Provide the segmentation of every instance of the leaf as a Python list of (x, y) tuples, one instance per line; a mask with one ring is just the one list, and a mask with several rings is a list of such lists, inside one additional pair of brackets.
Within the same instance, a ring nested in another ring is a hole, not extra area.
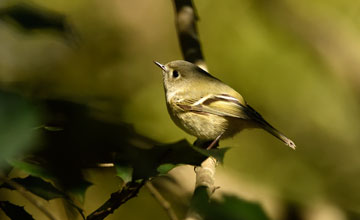
[(244, 200), (232, 195), (223, 195), (222, 200), (218, 200), (212, 199), (209, 203), (209, 198), (205, 187), (198, 187), (194, 193), (191, 203), (192, 208), (194, 209), (206, 220), (230, 219), (233, 220), (269, 220), (265, 213), (261, 207), (258, 203), (251, 202)]
[(217, 212), (212, 213), (211, 218), (208, 219), (218, 219), (215, 214), (217, 213), (221, 214), (219, 216), (228, 216), (228, 219), (232, 219), (236, 220), (237, 219), (242, 220), (240, 219), (253, 220), (268, 220), (268, 218), (263, 210), (259, 204), (254, 202), (250, 202), (245, 200), (243, 200), (235, 196), (233, 196), (227, 195), (223, 197), (224, 201), (220, 202), (214, 202), (212, 205), (213, 208), (217, 207)]
[(70, 43), (77, 43), (78, 39), (75, 32), (71, 26), (67, 21), (66, 16), (60, 13), (39, 6), (34, 4), (24, 3), (17, 3), (0, 9), (0, 19), (16, 27), (20, 30), (24, 31), (45, 30), (52, 31), (58, 34), (66, 39)]
[[(42, 179), (38, 177), (30, 176), (29, 176), (25, 178), (16, 178), (10, 179), (13, 181), (19, 184), (23, 187), (28, 191), (48, 201), (53, 199), (60, 198), (64, 199), (70, 206), (79, 212), (82, 216), (84, 219), (83, 211), (80, 207), (76, 205), (68, 195), (64, 192), (54, 187), (51, 183), (47, 182)], [(7, 188), (12, 190), (16, 190), (13, 187), (5, 183), (1, 185), (0, 184), (0, 188)], [(86, 189), (82, 189), (80, 193), (82, 200)]]
[(39, 165), (34, 164), (23, 161), (17, 160), (10, 160), (9, 162), (12, 166), (21, 170), (33, 176), (48, 179), (55, 179), (53, 175), (47, 170), (43, 167)]
[[(10, 179), (13, 181), (19, 184), (32, 193), (44, 199), (49, 201), (49, 200), (57, 198), (68, 198), (66, 194), (54, 187), (51, 183), (47, 182), (40, 178), (31, 176), (29, 176), (25, 178), (16, 178)], [(14, 188), (7, 184), (2, 184), (0, 187), (6, 188), (14, 190)]]
[[(126, 165), (133, 168), (132, 180), (136, 180), (143, 179), (150, 177), (156, 176), (161, 173), (163, 174), (170, 169), (176, 166), (181, 164), (200, 165), (203, 160), (207, 157), (198, 151), (193, 148), (186, 140), (182, 140), (176, 143), (168, 144), (156, 145), (150, 149), (142, 149), (134, 147), (124, 147), (120, 149), (115, 153), (117, 153), (116, 160), (118, 164)], [(167, 164), (167, 169), (163, 169), (165, 168), (163, 164)]]
[(213, 157), (221, 164), (223, 164), (224, 157), (226, 152), (230, 149), (230, 147), (218, 148), (208, 150), (194, 146), (193, 147), (194, 149), (202, 154), (206, 156)]
[[(38, 177), (46, 179), (50, 179), (54, 181), (59, 181), (61, 184), (61, 179), (59, 180), (55, 173), (51, 173), (51, 170), (50, 170), (44, 166), (42, 166), (30, 163), (23, 161), (15, 160), (10, 161), (10, 163), (13, 167), (17, 168), (31, 175), (31, 176)], [(77, 197), (80, 201), (81, 202), (83, 202), (85, 197), (85, 193), (87, 188), (93, 184), (86, 180), (81, 178), (81, 176), (77, 176), (76, 181), (72, 182), (70, 186), (67, 186), (67, 191), (71, 193)]]
[(118, 177), (119, 177), (123, 180), (125, 184), (131, 181), (132, 180), (133, 168), (129, 166), (123, 166), (119, 164), (115, 163), (116, 172)]
[(24, 99), (17, 95), (0, 91), (0, 150), (0, 168), (6, 165), (5, 161), (20, 155), (29, 150), (32, 146), (32, 144), (35, 140), (37, 135), (33, 128), (38, 124), (38, 117), (37, 110), (28, 102)]
[(7, 201), (0, 201), (0, 207), (8, 217), (12, 220), (34, 220), (34, 219), (29, 213), (24, 210), (24, 207), (18, 206), (11, 203)]
[[(213, 157), (222, 163), (225, 154), (230, 148), (213, 149), (209, 150), (199, 148), (190, 144), (186, 140), (182, 140), (175, 143), (169, 144), (165, 144), (160, 146), (156, 146), (151, 149), (145, 151), (149, 152), (144, 153), (144, 157), (141, 161), (137, 160), (138, 164), (134, 166), (135, 170), (135, 176), (137, 179), (138, 170), (142, 170), (140, 171), (143, 172), (147, 171), (150, 175), (142, 177), (148, 177), (155, 176), (159, 174), (165, 174), (177, 166), (185, 164), (198, 166), (208, 157)], [(150, 156), (156, 159), (149, 160)], [(141, 158), (141, 153), (137, 156)], [(149, 170), (155, 168), (157, 170)]]
[(76, 183), (77, 184), (72, 185), (72, 187), (68, 189), (68, 192), (72, 194), (82, 203), (83, 203), (85, 199), (85, 195), (87, 188), (91, 186), (92, 184), (92, 183), (84, 179), (81, 179), (83, 180)]
[(9, 6), (0, 10), (0, 18), (5, 19), (10, 19), (15, 22), (22, 27), (26, 29), (49, 29), (64, 30), (64, 17), (58, 13), (36, 6), (28, 4), (21, 3)]
[(162, 164), (157, 168), (157, 172), (160, 174), (164, 174), (168, 173), (171, 169), (175, 168), (177, 165), (172, 164), (168, 163), (164, 163), (166, 164)]

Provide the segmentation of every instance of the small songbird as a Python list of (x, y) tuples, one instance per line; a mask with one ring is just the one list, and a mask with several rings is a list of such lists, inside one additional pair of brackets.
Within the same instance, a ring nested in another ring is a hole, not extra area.
[(155, 61), (153, 62), (162, 69), (167, 108), (170, 115), (175, 124), (186, 132), (196, 137), (201, 141), (212, 141), (208, 149), (212, 148), (219, 139), (231, 137), (245, 128), (261, 128), (265, 130), (282, 141), (294, 150), (296, 146), (293, 141), (285, 136), (271, 125), (257, 112), (250, 106), (246, 102), (242, 96), (232, 88), (199, 67), (189, 62), (181, 60), (177, 60), (168, 63), (164, 65)]

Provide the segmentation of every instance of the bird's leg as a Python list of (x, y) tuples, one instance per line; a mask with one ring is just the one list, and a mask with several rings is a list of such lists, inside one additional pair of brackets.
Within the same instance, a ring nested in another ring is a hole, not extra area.
[(210, 145), (205, 149), (208, 150), (209, 150), (213, 148), (213, 147), (217, 147), (219, 144), (219, 140), (222, 135), (221, 133), (220, 135), (216, 137), (216, 139), (212, 141)]
[(193, 145), (204, 149), (209, 150), (213, 148), (216, 148), (219, 144), (219, 140), (223, 134), (224, 133), (222, 133), (213, 140), (207, 141), (199, 139), (196, 140)]

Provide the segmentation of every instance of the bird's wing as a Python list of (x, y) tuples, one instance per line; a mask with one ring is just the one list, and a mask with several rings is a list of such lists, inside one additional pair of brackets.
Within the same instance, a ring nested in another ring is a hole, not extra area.
[(176, 105), (184, 111), (189, 111), (201, 113), (207, 113), (222, 116), (238, 118), (245, 119), (249, 119), (249, 117), (246, 113), (246, 106), (242, 105), (239, 100), (229, 95), (223, 94), (219, 94), (217, 95), (211, 94), (196, 100), (192, 99), (179, 100)]
[(218, 95), (209, 95), (196, 100), (192, 99), (180, 100), (175, 104), (183, 111), (189, 111), (201, 114), (212, 114), (222, 116), (251, 120), (270, 133), (276, 137), (284, 142), (285, 144), (294, 149), (296, 147), (293, 141), (289, 139), (284, 135), (267, 122), (262, 116), (249, 105), (240, 103), (240, 101), (234, 97), (226, 94), (222, 94)]

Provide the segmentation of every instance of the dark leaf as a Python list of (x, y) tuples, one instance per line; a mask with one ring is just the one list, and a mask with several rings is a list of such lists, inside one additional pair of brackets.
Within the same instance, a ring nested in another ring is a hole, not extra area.
[(23, 31), (44, 30), (49, 30), (54, 32), (64, 37), (70, 42), (75, 43), (78, 41), (75, 33), (66, 19), (65, 15), (33, 4), (25, 3), (17, 3), (19, 4), (12, 5), (5, 8), (0, 8), (0, 19), (9, 23)]
[(259, 204), (257, 203), (246, 201), (234, 196), (233, 196), (228, 195), (223, 197), (224, 202), (213, 202), (212, 205), (213, 208), (217, 207), (218, 211), (217, 211), (213, 213), (215, 215), (209, 215), (214, 219), (218, 219), (215, 214), (218, 214), (219, 218), (221, 216), (228, 216), (228, 219), (232, 219), (234, 220), (238, 219), (245, 220), (268, 220), (268, 218), (263, 210)]
[(212, 149), (208, 150), (204, 149), (194, 146), (193, 147), (194, 149), (202, 154), (206, 156), (213, 157), (221, 164), (223, 164), (224, 157), (226, 152), (230, 149), (229, 147), (219, 148)]
[(75, 196), (81, 203), (83, 203), (85, 199), (85, 195), (86, 191), (92, 184), (92, 183), (84, 179), (81, 181), (77, 182), (77, 184), (72, 186), (72, 188), (67, 190), (69, 191), (68, 192)]
[(11, 19), (16, 22), (24, 28), (27, 29), (54, 29), (58, 30), (63, 31), (65, 26), (65, 16), (47, 9), (41, 8), (38, 6), (31, 5), (27, 3), (21, 3), (7, 7), (0, 10), (0, 18), (6, 18)]
[[(65, 193), (54, 187), (51, 183), (47, 182), (42, 179), (38, 177), (30, 176), (29, 176), (25, 178), (16, 178), (10, 179), (13, 181), (17, 183), (23, 187), (28, 191), (48, 201), (53, 199), (60, 198), (64, 199), (70, 206), (76, 210), (83, 216), (83, 210), (75, 204), (69, 196)], [(85, 189), (79, 190), (82, 192), (77, 192), (77, 195), (83, 200), (86, 188), (84, 187)], [(5, 183), (0, 186), (0, 188), (6, 188), (14, 190), (14, 188), (8, 184), (6, 183)]]
[[(186, 140), (182, 140), (175, 143), (161, 145), (157, 145), (150, 149), (145, 150), (143, 149), (136, 149), (135, 147), (135, 152), (120, 153), (117, 159), (124, 163), (128, 162), (128, 164), (134, 168), (133, 175), (133, 179), (139, 179), (151, 177), (156, 176), (160, 174), (165, 174), (176, 166), (185, 164), (198, 166), (209, 156), (215, 157), (218, 161), (222, 162), (224, 157), (225, 152), (230, 148), (226, 148), (207, 150), (203, 149), (190, 145)], [(126, 158), (123, 156), (126, 155)]]
[[(177, 165), (181, 164), (200, 165), (203, 160), (207, 157), (201, 153), (193, 148), (186, 140), (182, 140), (175, 143), (163, 145), (156, 145), (150, 149), (142, 149), (134, 147), (124, 147), (118, 150), (116, 160), (118, 164), (126, 165), (133, 168), (133, 180), (142, 179), (155, 176), (162, 174), (168, 171)], [(166, 167), (163, 165), (166, 164)]]
[(0, 201), (0, 207), (8, 217), (12, 220), (34, 220), (34, 218), (28, 213), (24, 210), (24, 207), (21, 207), (13, 204), (7, 201)]
[[(40, 178), (31, 176), (29, 176), (25, 178), (16, 178), (10, 179), (13, 181), (19, 184), (32, 193), (46, 200), (49, 200), (57, 198), (67, 198), (66, 194), (62, 192), (53, 186), (51, 183), (47, 182)], [(2, 184), (0, 187), (4, 187), (6, 188), (13, 189), (14, 188), (7, 184)]]
[(229, 195), (224, 195), (220, 201), (212, 199), (209, 203), (209, 198), (205, 187), (198, 187), (195, 192), (191, 204), (191, 206), (201, 214), (205, 220), (216, 220), (220, 219), (233, 220), (269, 220), (265, 213), (259, 204), (241, 199), (235, 196)]

